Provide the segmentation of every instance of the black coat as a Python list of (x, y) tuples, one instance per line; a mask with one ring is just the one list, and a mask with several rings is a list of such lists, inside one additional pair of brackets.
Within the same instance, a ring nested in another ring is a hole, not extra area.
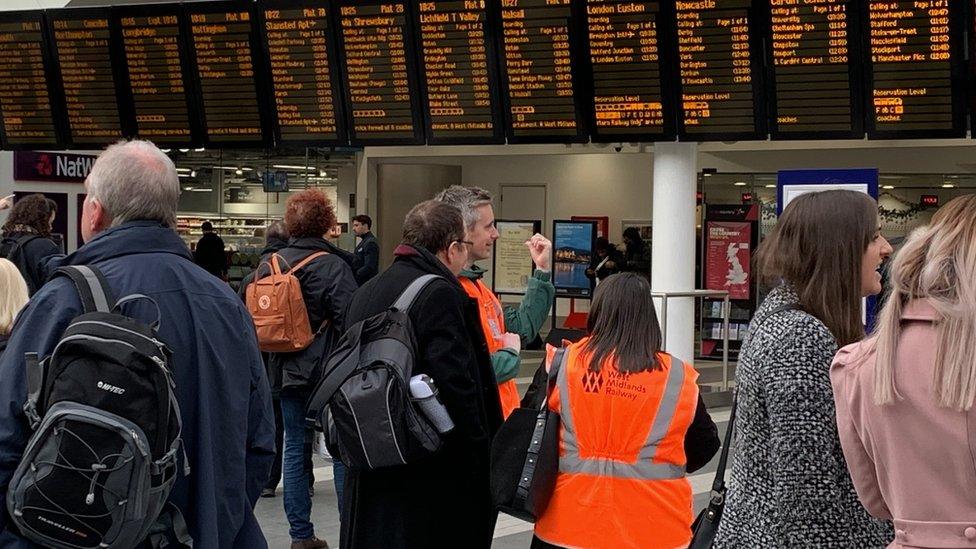
[[(49, 273), (46, 267), (47, 260), (62, 253), (61, 249), (50, 238), (36, 237), (25, 243), (20, 250), (21, 258), (12, 258), (27, 283), (29, 295), (31, 296), (42, 287), (47, 279)], [(2, 237), (15, 240), (26, 237), (36, 236), (26, 232), (12, 232)]]
[(378, 242), (375, 236), (371, 232), (367, 232), (362, 238), (361, 243), (355, 248), (356, 262), (356, 266), (355, 273), (357, 281), (360, 285), (364, 284), (378, 274), (379, 256), (380, 251)]
[(348, 325), (385, 311), (412, 281), (425, 274), (440, 274), (445, 279), (433, 282), (419, 295), (409, 313), (417, 337), (418, 353), (415, 374), (426, 373), (432, 377), (457, 428), (445, 438), (445, 445), (437, 455), (421, 463), (372, 471), (349, 469), (346, 476), (341, 543), (342, 549), (463, 547), (474, 549), (490, 547), (496, 516), (489, 491), (489, 463), (490, 441), (503, 420), (489, 354), (481, 330), (476, 303), (466, 295), (456, 277), (428, 252), (401, 245), (392, 267), (362, 287), (353, 298), (347, 317)]
[(216, 233), (208, 232), (198, 241), (194, 254), (194, 261), (200, 266), (218, 278), (223, 278), (226, 274), (228, 270), (228, 265), (224, 242)]
[[(335, 253), (336, 248), (322, 238), (292, 238), (286, 248), (281, 249), (278, 253), (290, 265), (295, 265), (313, 253), (323, 251), (330, 254), (316, 259), (295, 273), (301, 285), (303, 297), (312, 331), (320, 330), (327, 321), (329, 325), (319, 333), (308, 348), (294, 353), (271, 353), (269, 367), (273, 379), (280, 375), (282, 391), (302, 393), (309, 391), (319, 380), (322, 364), (338, 336), (342, 333), (346, 309), (357, 287), (350, 265), (339, 255)], [(260, 274), (266, 275), (264, 267)]]

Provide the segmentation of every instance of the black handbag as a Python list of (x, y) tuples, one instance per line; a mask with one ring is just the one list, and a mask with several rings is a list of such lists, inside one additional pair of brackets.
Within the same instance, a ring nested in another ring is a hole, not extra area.
[[(543, 396), (539, 405), (537, 398), (523, 400), (522, 406), (513, 411), (494, 437), (491, 450), (491, 488), (494, 504), (502, 512), (529, 522), (534, 522), (546, 508), (553, 492), (558, 471), (560, 415), (548, 409), (548, 396), (554, 388), (559, 369), (564, 366), (565, 349), (559, 349), (555, 356), (548, 374), (545, 392), (536, 391), (531, 394)], [(541, 368), (544, 373), (544, 364)]]
[(688, 549), (711, 549), (724, 508), (726, 495), (725, 474), (732, 437), (736, 412), (737, 396), (733, 396), (729, 422), (724, 440), (716, 473), (713, 483), (709, 503), (701, 512), (692, 524), (692, 539)]

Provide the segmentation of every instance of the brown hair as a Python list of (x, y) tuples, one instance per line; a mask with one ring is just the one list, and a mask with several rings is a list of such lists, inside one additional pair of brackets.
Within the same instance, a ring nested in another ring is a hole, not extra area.
[(370, 216), (363, 214), (353, 216), (352, 221), (354, 222), (358, 222), (367, 226), (368, 229), (371, 229), (372, 224), (372, 220)]
[(609, 277), (597, 286), (587, 322), (590, 337), (582, 350), (590, 356), (588, 368), (592, 371), (599, 371), (606, 359), (615, 358), (618, 371), (631, 373), (662, 368), (658, 357), (662, 344), (662, 335), (651, 294), (650, 282), (635, 273), (621, 273)]
[(864, 337), (861, 315), (861, 271), (863, 255), (878, 232), (878, 211), (876, 202), (866, 194), (847, 190), (833, 190), (805, 194), (790, 202), (773, 231), (759, 247), (755, 262), (761, 283), (769, 288), (786, 282), (796, 290), (801, 308), (821, 321), (830, 331), (841, 347)]
[(336, 216), (334, 208), (330, 201), (321, 190), (310, 189), (297, 193), (288, 199), (284, 219), (288, 233), (293, 238), (322, 237), (336, 224)]
[(417, 205), (405, 216), (402, 235), (402, 243), (416, 247), (423, 248), (432, 253), (444, 251), (454, 242), (463, 240), (465, 232), (462, 216), (460, 210), (446, 203), (433, 200), (428, 200)]
[(4, 234), (9, 234), (20, 230), (17, 226), (28, 227), (42, 237), (50, 237), (50, 221), (52, 213), (57, 213), (56, 203), (52, 200), (47, 199), (44, 195), (38, 193), (29, 195), (18, 199), (12, 209), (2, 229)]

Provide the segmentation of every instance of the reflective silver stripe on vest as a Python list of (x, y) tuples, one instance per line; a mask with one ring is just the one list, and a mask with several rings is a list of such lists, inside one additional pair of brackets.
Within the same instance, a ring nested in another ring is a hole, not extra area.
[(685, 467), (667, 463), (652, 463), (659, 445), (666, 436), (677, 408), (685, 377), (684, 365), (678, 359), (671, 358), (665, 389), (652, 427), (635, 463), (630, 463), (604, 458), (580, 458), (567, 379), (569, 368), (567, 364), (559, 370), (557, 377), (561, 403), (560, 417), (561, 421), (561, 435), (564, 454), (560, 455), (559, 470), (564, 473), (582, 473), (617, 478), (654, 480), (684, 478), (685, 474)]

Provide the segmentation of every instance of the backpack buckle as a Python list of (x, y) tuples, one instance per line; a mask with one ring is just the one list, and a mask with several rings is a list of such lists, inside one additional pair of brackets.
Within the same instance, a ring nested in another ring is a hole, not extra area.
[(41, 420), (36, 408), (36, 403), (32, 400), (28, 399), (23, 408), (23, 410), (28, 420), (31, 430), (36, 430)]

